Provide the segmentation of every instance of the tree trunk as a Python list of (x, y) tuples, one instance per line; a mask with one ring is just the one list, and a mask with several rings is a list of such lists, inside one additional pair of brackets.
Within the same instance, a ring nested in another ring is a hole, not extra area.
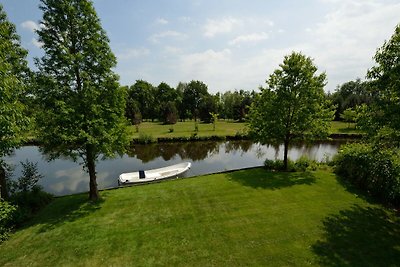
[(99, 198), (99, 193), (98, 191), (96, 178), (95, 161), (94, 150), (92, 145), (87, 145), (86, 150), (87, 162), (87, 166), (90, 178), (90, 181), (89, 185), (90, 189), (89, 194), (89, 199), (93, 201), (97, 201), (100, 197)]
[(7, 188), (6, 183), (6, 173), (4, 168), (0, 164), (0, 198), (7, 200), (9, 197)]
[(284, 170), (288, 171), (288, 151), (289, 143), (289, 139), (287, 136), (284, 141)]

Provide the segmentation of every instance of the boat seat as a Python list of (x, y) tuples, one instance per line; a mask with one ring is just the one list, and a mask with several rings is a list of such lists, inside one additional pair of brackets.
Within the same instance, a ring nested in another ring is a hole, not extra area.
[(147, 176), (145, 176), (145, 171), (143, 170), (139, 170), (139, 179), (143, 179)]

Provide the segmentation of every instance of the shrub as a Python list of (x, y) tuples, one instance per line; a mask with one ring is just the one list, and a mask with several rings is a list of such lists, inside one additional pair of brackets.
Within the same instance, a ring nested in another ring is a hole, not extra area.
[(309, 159), (307, 156), (301, 156), (294, 164), (295, 171), (303, 172), (308, 171), (314, 171), (317, 169), (318, 165), (318, 163), (314, 160)]
[(16, 225), (20, 225), (24, 221), (30, 217), (39, 210), (52, 201), (53, 196), (47, 192), (43, 191), (42, 187), (37, 184), (39, 180), (43, 177), (37, 170), (37, 163), (27, 162), (21, 162), (22, 168), (22, 176), (16, 181), (9, 181), (9, 186), (11, 195), (10, 198), (10, 202), (18, 206), (18, 209), (16, 210), (13, 223)]
[(143, 133), (140, 133), (138, 139), (139, 143), (145, 144), (154, 143), (156, 141), (154, 137), (152, 135)]
[(344, 146), (334, 158), (335, 172), (336, 173), (343, 178), (349, 181), (358, 187), (365, 190), (372, 195), (377, 197), (383, 201), (391, 203), (397, 206), (400, 205), (400, 156), (398, 151), (376, 148), (370, 145), (364, 144), (351, 144)]
[(264, 162), (264, 167), (268, 170), (273, 171), (287, 171), (291, 172), (295, 171), (295, 165), (293, 161), (289, 160), (288, 161), (288, 166), (287, 170), (284, 169), (284, 164), (283, 160), (272, 160), (266, 159)]
[(15, 213), (16, 213), (17, 207), (1, 199), (0, 200), (0, 244), (4, 241), (8, 239), (10, 231), (11, 231), (13, 225)]

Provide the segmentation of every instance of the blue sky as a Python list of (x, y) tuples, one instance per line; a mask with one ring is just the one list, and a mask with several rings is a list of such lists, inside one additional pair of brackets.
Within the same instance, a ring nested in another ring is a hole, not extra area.
[[(358, 78), (364, 78), (367, 70), (374, 64), (372, 58), (377, 48), (393, 34), (395, 26), (400, 22), (400, 2), (396, 0), (310, 0), (303, 1), (274, 0), (139, 0), (94, 0), (94, 5), (102, 24), (110, 39), (110, 45), (118, 60), (115, 72), (119, 74), (121, 85), (132, 85), (138, 79), (146, 80), (156, 85), (163, 81), (174, 87), (181, 81), (201, 80), (207, 84), (211, 93), (221, 92), (238, 89), (252, 90), (265, 85), (265, 81), (274, 69), (278, 68), (284, 57), (292, 51), (300, 51), (313, 59), (319, 70), (327, 72), (328, 82), (325, 90), (333, 92), (337, 85)], [(40, 57), (42, 53), (34, 29), (38, 27), (42, 15), (39, 9), (39, 0), (1, 0), (10, 21), (14, 23), (21, 38), (22, 46), (29, 50), (30, 67), (34, 68), (33, 57)]]

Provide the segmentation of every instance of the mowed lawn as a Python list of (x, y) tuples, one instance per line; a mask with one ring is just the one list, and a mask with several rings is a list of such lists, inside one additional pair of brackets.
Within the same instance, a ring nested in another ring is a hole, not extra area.
[[(139, 138), (141, 134), (144, 135), (149, 135), (155, 138), (161, 137), (162, 138), (169, 138), (190, 137), (195, 134), (200, 137), (217, 136), (233, 136), (237, 134), (246, 134), (247, 130), (245, 122), (238, 122), (221, 120), (216, 123), (215, 132), (212, 123), (207, 124), (205, 123), (198, 123), (198, 132), (195, 132), (195, 125), (194, 121), (177, 122), (175, 125), (167, 125), (157, 122), (144, 122), (139, 125), (139, 130), (137, 133), (135, 126), (130, 126), (130, 130), (132, 138)], [(336, 121), (332, 121), (331, 126), (330, 133), (338, 133), (345, 134), (360, 133), (361, 130), (355, 129), (355, 124)], [(171, 133), (170, 129), (174, 129)]]
[[(173, 125), (165, 125), (161, 123), (157, 122), (144, 122), (139, 125), (139, 132), (136, 132), (135, 126), (130, 126), (131, 131), (133, 138), (138, 138), (141, 134), (150, 135), (155, 138), (161, 137), (163, 138), (190, 137), (195, 134), (200, 137), (209, 136), (233, 136), (237, 134), (243, 134), (245, 130), (245, 123), (241, 123), (230, 121), (219, 121), (216, 123), (215, 132), (212, 123), (198, 123), (198, 132), (195, 132), (195, 125), (194, 121), (187, 121), (183, 122), (178, 122)], [(171, 133), (170, 129), (174, 129)]]
[(255, 169), (169, 181), (155, 184), (118, 189), (102, 192), (103, 201), (96, 204), (87, 204), (85, 195), (76, 195), (59, 198), (41, 212), (31, 224), (13, 235), (10, 240), (0, 246), (0, 266), (244, 266), (398, 266), (400, 262), (400, 219), (392, 212), (379, 205), (369, 203), (351, 189), (346, 189), (330, 171), (321, 171), (310, 173), (271, 173), (259, 168)]

